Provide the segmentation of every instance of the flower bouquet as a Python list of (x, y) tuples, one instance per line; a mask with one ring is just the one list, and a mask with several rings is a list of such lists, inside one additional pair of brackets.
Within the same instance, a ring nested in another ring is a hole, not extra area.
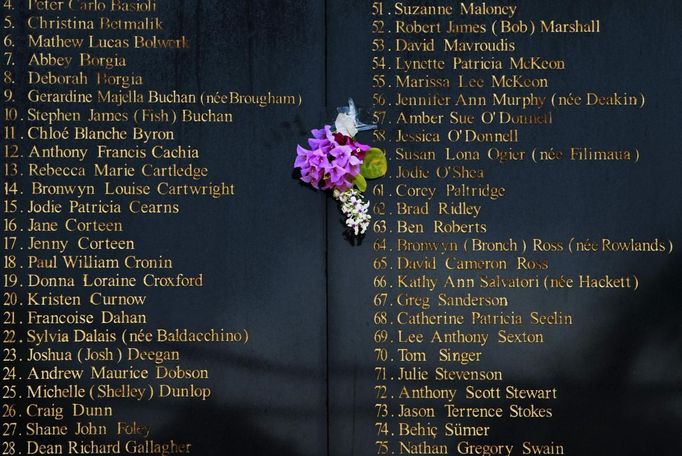
[(369, 204), (363, 195), (367, 188), (367, 180), (379, 178), (387, 173), (387, 161), (383, 151), (361, 143), (355, 140), (356, 133), (377, 127), (373, 125), (367, 125), (360, 122), (352, 99), (349, 99), (349, 106), (340, 108), (334, 127), (326, 125), (321, 129), (311, 131), (313, 137), (308, 140), (310, 150), (298, 145), (294, 167), (300, 174), (300, 180), (318, 190), (329, 191), (339, 203), (342, 212), (346, 218), (345, 224), (356, 237), (365, 233), (370, 224)]

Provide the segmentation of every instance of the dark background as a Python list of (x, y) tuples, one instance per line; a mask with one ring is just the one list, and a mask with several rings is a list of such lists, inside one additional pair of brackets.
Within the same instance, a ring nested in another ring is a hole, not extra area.
[[(570, 238), (671, 239), (677, 248), (670, 254), (605, 254), (549, 256), (552, 274), (637, 275), (641, 285), (637, 291), (623, 290), (517, 291), (506, 294), (515, 313), (558, 310), (574, 315), (574, 326), (545, 330), (545, 344), (508, 347), (488, 343), (481, 368), (503, 370), (503, 385), (558, 388), (558, 400), (536, 406), (552, 406), (555, 416), (550, 420), (492, 420), (492, 436), (475, 443), (516, 443), (515, 454), (520, 454), (521, 441), (563, 443), (569, 455), (678, 455), (682, 450), (676, 431), (682, 422), (682, 385), (679, 234), (682, 221), (680, 206), (680, 56), (677, 35), (682, 16), (674, 1), (498, 2), (494, 4), (518, 4), (516, 19), (601, 20), (602, 32), (598, 35), (511, 37), (517, 44), (516, 54), (566, 59), (568, 70), (550, 74), (550, 92), (643, 92), (647, 96), (645, 109), (588, 108), (555, 110), (553, 126), (521, 129), (522, 148), (580, 145), (613, 149), (639, 147), (640, 162), (566, 162), (536, 166), (528, 161), (500, 166), (486, 160), (472, 166), (486, 169), (486, 182), (507, 188), (508, 197), (484, 204), (479, 221), (487, 222), (489, 233), (480, 237), (491, 240), (540, 238), (565, 241)], [(373, 314), (372, 259), (377, 255), (370, 246), (376, 235), (370, 233), (362, 247), (353, 247), (343, 240), (335, 206), (329, 203), (330, 339), (332, 373), (332, 426), (330, 430), (331, 454), (375, 454), (376, 447), (374, 371)], [(370, 8), (361, 1), (330, 5), (328, 84), (330, 104), (342, 104), (347, 95), (371, 97), (369, 63)], [(460, 405), (498, 405), (494, 402), (462, 401)], [(395, 247), (398, 234), (388, 234), (389, 245)], [(405, 238), (427, 240), (437, 237), (427, 234)], [(425, 218), (402, 216), (402, 220), (425, 222)], [(463, 240), (462, 235), (441, 236), (447, 240)], [(445, 418), (440, 418), (424, 420), (441, 426)], [(433, 368), (440, 364), (432, 360), (425, 366)], [(471, 425), (477, 421), (449, 420)], [(447, 385), (463, 389), (467, 383)], [(387, 71), (387, 81), (394, 80), (391, 71)], [(385, 125), (388, 138), (394, 129)], [(443, 388), (445, 381), (429, 385)], [(365, 25), (357, 33), (355, 23)], [(498, 327), (491, 327), (491, 340)], [(396, 52), (386, 56), (392, 62)], [(371, 143), (371, 134), (362, 138)]]
[[(224, 200), (197, 199), (183, 203), (181, 215), (152, 218), (132, 216), (125, 220), (128, 233), (148, 255), (172, 255), (181, 272), (204, 272), (207, 286), (199, 291), (154, 291), (147, 309), (151, 327), (249, 328), (249, 345), (180, 347), (187, 365), (209, 368), (214, 396), (206, 403), (182, 401), (119, 405), (119, 416), (152, 423), (152, 437), (192, 442), (196, 455), (375, 455), (373, 306), (371, 233), (361, 246), (352, 246), (344, 239), (337, 209), (332, 200), (297, 183), (290, 174), (297, 144), (304, 144), (310, 130), (334, 119), (335, 107), (345, 105), (349, 95), (366, 108), (371, 102), (369, 1), (178, 0), (158, 3), (169, 36), (185, 33), (193, 44), (191, 51), (129, 53), (132, 67), (145, 76), (146, 89), (300, 94), (304, 101), (301, 107), (235, 107), (235, 124), (225, 127), (208, 125), (180, 126), (178, 143), (199, 147), (213, 179), (235, 182), (238, 196)], [(569, 2), (520, 1), (518, 14), (524, 18), (600, 18), (604, 32), (595, 36), (518, 38), (519, 52), (566, 58), (570, 69), (550, 78), (560, 91), (645, 92), (648, 101), (644, 110), (595, 108), (558, 111), (553, 127), (537, 129), (536, 143), (555, 145), (582, 144), (616, 148), (636, 145), (643, 155), (639, 163), (561, 163), (552, 165), (512, 164), (503, 168), (484, 162), (491, 183), (508, 187), (509, 197), (483, 208), (491, 239), (542, 237), (566, 239), (572, 236), (678, 240), (682, 218), (680, 207), (680, 64), (678, 31), (682, 21), (681, 12), (674, 1), (579, 1)], [(550, 309), (571, 309), (576, 325), (552, 332), (545, 345), (520, 349), (487, 351), (487, 367), (505, 371), (505, 384), (559, 387), (554, 419), (542, 423), (505, 421), (495, 425), (493, 441), (515, 443), (525, 440), (563, 442), (571, 455), (679, 455), (682, 449), (677, 433), (682, 422), (682, 376), (680, 322), (680, 255), (643, 254), (565, 255), (552, 258), (553, 270), (571, 274), (630, 273), (641, 279), (639, 291), (518, 292), (509, 295), (516, 311), (533, 310), (542, 302)]]
[[(152, 425), (151, 439), (193, 443), (193, 455), (325, 454), (327, 441), (326, 410), (325, 242), (324, 195), (304, 188), (291, 178), (296, 142), (303, 142), (310, 128), (318, 124), (324, 111), (324, 4), (314, 1), (157, 1), (157, 15), (163, 20), (166, 30), (156, 33), (161, 39), (186, 35), (192, 45), (190, 50), (120, 50), (129, 60), (128, 68), (110, 70), (111, 74), (139, 74), (145, 77), (145, 85), (137, 91), (222, 92), (302, 96), (302, 106), (215, 106), (212, 110), (233, 112), (234, 124), (173, 124), (178, 139), (170, 144), (199, 147), (202, 157), (193, 164), (208, 167), (211, 181), (235, 183), (236, 196), (227, 199), (180, 197), (180, 215), (143, 216), (131, 214), (80, 218), (124, 221), (126, 239), (135, 240), (139, 257), (163, 256), (174, 260), (175, 270), (189, 276), (204, 273), (205, 287), (198, 290), (156, 289), (136, 290), (149, 295), (144, 310), (149, 322), (145, 329), (166, 328), (249, 330), (249, 344), (173, 344), (148, 348), (179, 349), (183, 367), (209, 369), (210, 379), (201, 383), (212, 388), (213, 396), (206, 402), (193, 400), (115, 401), (115, 419), (105, 419), (112, 434), (117, 420)], [(17, 39), (17, 67), (25, 65), (32, 49)], [(25, 36), (26, 5), (17, 5), (17, 36)], [(44, 31), (45, 35), (86, 36), (87, 31)], [(95, 36), (132, 37), (132, 32), (103, 33), (96, 29)], [(18, 99), (25, 99), (26, 87), (19, 72)], [(69, 12), (43, 13), (47, 18), (70, 17)], [(92, 143), (86, 164), (91, 170), (96, 142)], [(121, 147), (140, 145), (131, 140), (110, 145)], [(41, 178), (44, 183), (58, 183), (60, 178)], [(39, 148), (52, 146), (52, 141), (38, 141)], [(110, 180), (129, 184), (134, 179), (124, 178)], [(31, 191), (26, 175), (20, 185)], [(145, 202), (168, 202), (151, 196)], [(141, 15), (121, 14), (121, 18), (132, 19)], [(104, 110), (116, 110), (107, 105), (94, 106)], [(87, 302), (88, 290), (78, 290)], [(26, 103), (25, 107), (54, 108)], [(94, 81), (93, 69), (84, 72)], [(55, 403), (70, 406), (69, 399)], [(75, 55), (61, 49), (59, 55)], [(132, 128), (132, 122), (118, 126)], [(44, 424), (59, 424), (47, 419)]]

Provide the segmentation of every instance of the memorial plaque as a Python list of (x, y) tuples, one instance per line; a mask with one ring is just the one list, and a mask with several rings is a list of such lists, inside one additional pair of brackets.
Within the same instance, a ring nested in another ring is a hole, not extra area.
[(1, 455), (470, 455), (589, 455), (678, 456), (682, 449), (676, 434), (682, 424), (680, 306), (681, 157), (680, 9), (675, 2), (574, 1), (318, 0), (2, 0), (2, 275)]

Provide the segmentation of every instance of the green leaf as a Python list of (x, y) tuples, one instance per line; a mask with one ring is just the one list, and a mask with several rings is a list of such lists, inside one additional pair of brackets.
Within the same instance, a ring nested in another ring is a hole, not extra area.
[(363, 175), (359, 174), (355, 177), (354, 184), (358, 189), (359, 191), (364, 193), (366, 191), (367, 187), (367, 183)]
[(387, 173), (387, 162), (386, 157), (383, 151), (377, 148), (371, 148), (366, 153), (360, 172), (366, 179), (374, 179), (382, 177)]

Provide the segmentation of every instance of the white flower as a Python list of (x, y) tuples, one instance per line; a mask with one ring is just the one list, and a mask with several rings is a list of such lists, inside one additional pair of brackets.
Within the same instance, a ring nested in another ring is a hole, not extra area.
[(341, 209), (346, 218), (346, 225), (354, 231), (355, 235), (364, 234), (367, 230), (369, 226), (371, 218), (368, 212), (369, 202), (363, 204), (363, 195), (354, 189), (338, 194), (334, 194), (335, 198), (341, 203)]
[(337, 132), (349, 137), (353, 138), (357, 134), (358, 130), (356, 126), (355, 118), (345, 113), (339, 113), (336, 119), (335, 123), (335, 127)]

